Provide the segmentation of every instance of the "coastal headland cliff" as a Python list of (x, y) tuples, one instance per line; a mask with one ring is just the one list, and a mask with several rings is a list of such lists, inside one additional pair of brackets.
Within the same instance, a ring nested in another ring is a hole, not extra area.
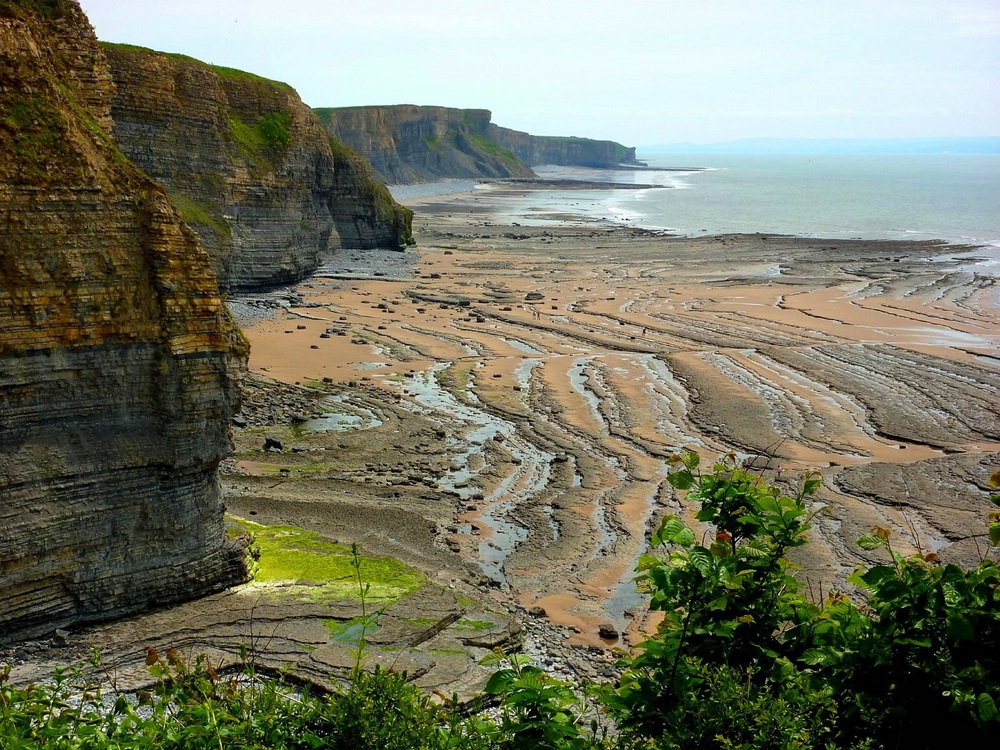
[(578, 166), (596, 168), (613, 168), (622, 164), (641, 164), (636, 160), (635, 147), (627, 147), (617, 142), (577, 137), (539, 136), (491, 124), (489, 131), (493, 141), (516, 154), (520, 159), (533, 166), (541, 165)]
[(362, 154), (372, 165), (377, 177), (388, 184), (409, 184), (445, 178), (522, 178), (535, 176), (530, 166), (545, 164), (597, 167), (613, 167), (622, 163), (635, 163), (635, 149), (614, 142), (572, 137), (536, 136), (494, 125), (490, 110), (408, 105), (319, 108), (317, 114), (330, 133)]
[(228, 423), (238, 404), (238, 382), (246, 361), (246, 343), (226, 312), (209, 259), (196, 234), (184, 224), (163, 189), (136, 168), (109, 138), (115, 85), (88, 19), (74, 1), (54, 3), (0, 2), (0, 199), (4, 224), (0, 239), (0, 641), (52, 630), (70, 623), (100, 620), (221, 589), (246, 577), (243, 550), (225, 540), (217, 467), (232, 448)]
[(115, 86), (110, 104), (115, 142), (136, 165), (163, 185), (187, 224), (195, 230), (209, 253), (223, 289), (242, 289), (293, 282), (306, 276), (339, 249), (398, 248), (406, 245), (410, 235), (411, 212), (395, 203), (361, 157), (329, 136), (317, 118), (290, 86), (229, 68), (211, 66), (188, 57), (124, 45), (103, 44)]

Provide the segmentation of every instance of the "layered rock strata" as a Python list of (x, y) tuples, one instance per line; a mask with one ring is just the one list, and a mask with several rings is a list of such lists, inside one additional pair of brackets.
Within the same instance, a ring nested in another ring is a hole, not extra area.
[(541, 165), (578, 166), (597, 168), (613, 168), (622, 164), (638, 164), (634, 147), (627, 147), (617, 142), (577, 137), (539, 136), (494, 125), (490, 125), (490, 138), (500, 146), (512, 152), (529, 165)]
[(222, 304), (215, 275), (196, 234), (183, 223), (162, 189), (125, 158), (106, 133), (114, 89), (104, 57), (86, 17), (75, 2), (46, 3), (8, 2), (0, 4), (0, 198), (4, 221), (0, 240), (0, 641), (80, 622), (104, 619), (221, 589), (246, 577), (242, 550), (226, 541), (216, 467), (230, 451), (229, 421), (237, 406), (239, 376), (245, 365), (246, 345)]
[(122, 45), (103, 45), (117, 89), (111, 103), (114, 140), (130, 159), (164, 186), (186, 222), (199, 234), (224, 288), (239, 289), (288, 283), (306, 276), (341, 248), (404, 247), (409, 238), (411, 212), (395, 203), (361, 157), (331, 138), (291, 87), (244, 72), (205, 64), (187, 57)]
[(621, 163), (635, 163), (635, 150), (613, 142), (587, 139), (535, 136), (494, 125), (489, 110), (405, 105), (316, 109), (320, 119), (331, 134), (356, 150), (371, 163), (378, 178), (389, 184), (409, 184), (445, 178), (523, 178), (535, 176), (530, 165), (552, 164), (573, 166), (614, 167)]
[(534, 177), (531, 168), (511, 152), (499, 146), (489, 137), (491, 114), (488, 110), (406, 105), (316, 109), (328, 132), (357, 151), (369, 162), (380, 179), (389, 184), (409, 184), (435, 180), (439, 178)]

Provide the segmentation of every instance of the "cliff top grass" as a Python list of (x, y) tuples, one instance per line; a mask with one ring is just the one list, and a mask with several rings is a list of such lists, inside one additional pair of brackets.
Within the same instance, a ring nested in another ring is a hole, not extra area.
[(576, 136), (533, 136), (533, 137), (544, 140), (557, 142), (570, 143), (592, 144), (597, 143), (611, 143), (615, 148), (616, 153), (620, 152), (624, 153), (628, 148), (621, 143), (606, 140), (589, 138)]
[(29, 13), (35, 13), (46, 18), (61, 18), (68, 12), (70, 4), (68, 0), (0, 0), (0, 16), (11, 17), (23, 17)]
[(492, 116), (491, 110), (476, 108), (459, 109), (440, 105), (417, 105), (405, 104), (377, 105), (360, 105), (337, 107), (322, 107), (313, 109), (322, 118), (328, 118), (337, 112), (361, 111), (366, 110), (392, 110), (417, 108), (423, 110), (450, 110), (463, 113), (463, 117), (474, 113), (480, 116), (485, 114), (488, 121)]
[[(253, 538), (260, 552), (253, 580), (260, 583), (278, 582), (309, 583), (314, 585), (301, 587), (305, 599), (322, 601), (356, 600), (360, 598), (356, 571), (352, 566), (351, 547), (328, 541), (315, 532), (292, 526), (267, 526), (233, 516), (234, 521)], [(361, 557), (361, 573), (364, 583), (371, 586), (365, 598), (370, 602), (391, 603), (422, 587), (426, 581), (422, 574), (391, 558)]]
[(213, 71), (220, 79), (269, 84), (294, 93), (293, 87), (286, 83), (263, 77), (249, 72), (223, 66), (211, 64), (180, 53), (165, 52), (137, 45), (121, 43), (116, 43), (101, 41), (100, 45), (106, 49), (114, 49), (138, 53), (158, 55), (171, 59), (199, 66)]
[(511, 151), (488, 139), (475, 133), (468, 133), (467, 138), (477, 147), (483, 152), (496, 158), (502, 162), (511, 166), (518, 165), (530, 169), (526, 164)]

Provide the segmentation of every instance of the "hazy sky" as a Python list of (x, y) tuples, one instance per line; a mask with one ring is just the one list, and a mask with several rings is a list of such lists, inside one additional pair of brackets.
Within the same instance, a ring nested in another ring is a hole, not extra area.
[(80, 0), (101, 39), (184, 53), (207, 62), (243, 69), (291, 84), (312, 107), (404, 103), (490, 109), (497, 124), (543, 135), (575, 135), (616, 140), (632, 146), (681, 141), (705, 142), (746, 137), (880, 137), (1000, 135), (1000, 0), (513, 0)]

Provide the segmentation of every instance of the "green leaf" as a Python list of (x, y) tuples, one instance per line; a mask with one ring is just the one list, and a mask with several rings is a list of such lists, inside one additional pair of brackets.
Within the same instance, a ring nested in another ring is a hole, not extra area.
[(731, 556), (732, 552), (732, 545), (722, 540), (716, 540), (710, 545), (709, 549), (713, 556), (720, 558), (725, 558)]
[(713, 568), (713, 557), (709, 550), (702, 547), (695, 547), (691, 552), (689, 558), (690, 565), (701, 573), (706, 578), (710, 576)]
[(893, 579), (897, 577), (895, 570), (888, 566), (876, 566), (859, 576), (863, 580), (866, 586), (876, 591), (879, 586), (889, 579)]
[(916, 638), (907, 637), (903, 638), (897, 638), (892, 642), (902, 645), (911, 645), (926, 648), (930, 648), (932, 644), (930, 638)]
[(869, 551), (877, 549), (885, 546), (885, 540), (882, 539), (874, 535), (869, 534), (861, 537), (857, 540), (857, 543), (861, 548)]
[(689, 470), (686, 469), (669, 474), (667, 478), (669, 483), (675, 488), (679, 490), (686, 490), (693, 486), (695, 479), (693, 474)]
[(762, 559), (769, 556), (770, 550), (768, 542), (763, 538), (758, 538), (752, 540), (739, 548), (738, 553), (741, 557), (752, 559)]
[(990, 524), (988, 534), (989, 532), (989, 539), (994, 546), (1000, 546), (1000, 522), (995, 522)]
[(491, 651), (481, 658), (478, 663), (483, 666), (495, 666), (501, 663), (507, 658), (506, 654), (499, 651)]
[(987, 693), (980, 693), (976, 699), (977, 711), (979, 716), (979, 720), (982, 725), (988, 725), (997, 721), (1000, 716), (993, 698)]
[(691, 451), (683, 455), (682, 460), (685, 466), (692, 471), (698, 467), (700, 463), (700, 455), (693, 451)]
[(712, 521), (716, 517), (717, 513), (715, 509), (711, 507), (703, 507), (695, 516), (696, 520), (704, 522)]
[(676, 539), (681, 536), (686, 528), (685, 524), (678, 518), (672, 515), (667, 515), (662, 521), (659, 528), (653, 536), (652, 541), (655, 545), (672, 543), (676, 543)]
[(963, 614), (958, 612), (952, 612), (948, 614), (947, 621), (948, 632), (956, 641), (971, 641), (975, 639), (975, 634), (973, 625), (970, 619)]
[(807, 496), (814, 494), (822, 485), (822, 477), (813, 475), (804, 482), (802, 493)]
[(827, 660), (827, 655), (823, 650), (816, 648), (809, 649), (802, 653), (800, 660), (807, 665), (814, 666), (822, 664)]
[(513, 666), (518, 667), (523, 667), (522, 672), (530, 672), (533, 670), (538, 671), (537, 668), (530, 666), (531, 658), (525, 654), (512, 654), (508, 656), (508, 658)]
[(758, 499), (757, 503), (760, 510), (778, 515), (780, 515), (782, 510), (780, 504), (776, 498), (769, 496), (765, 496)]
[(487, 694), (502, 694), (510, 692), (516, 677), (514, 670), (504, 669), (496, 672), (491, 676), (484, 690)]

